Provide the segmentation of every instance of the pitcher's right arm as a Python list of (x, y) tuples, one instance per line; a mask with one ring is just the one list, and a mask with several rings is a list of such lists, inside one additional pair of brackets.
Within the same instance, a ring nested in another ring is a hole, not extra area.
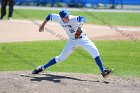
[(59, 22), (60, 16), (57, 14), (49, 14), (46, 18), (45, 20), (39, 28), (39, 32), (43, 32), (44, 30), (44, 28), (48, 21), (52, 21)]

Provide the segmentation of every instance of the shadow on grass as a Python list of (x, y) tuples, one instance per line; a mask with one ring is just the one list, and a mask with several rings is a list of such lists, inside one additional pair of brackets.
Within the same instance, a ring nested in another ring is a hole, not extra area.
[(39, 81), (45, 80), (56, 83), (61, 83), (61, 80), (67, 79), (72, 80), (83, 82), (97, 82), (107, 84), (109, 84), (109, 82), (105, 81), (101, 81), (97, 80), (93, 81), (95, 80), (85, 80), (72, 77), (64, 76), (60, 75), (46, 74), (40, 74), (42, 75), (46, 75), (44, 76), (32, 76), (26, 75), (23, 77), (30, 77), (31, 79), (30, 80), (32, 81), (36, 81), (41, 82)]

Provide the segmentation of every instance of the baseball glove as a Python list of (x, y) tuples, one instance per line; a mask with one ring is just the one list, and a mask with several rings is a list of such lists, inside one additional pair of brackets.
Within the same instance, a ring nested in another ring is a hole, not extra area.
[(81, 27), (78, 27), (78, 29), (76, 33), (75, 34), (75, 39), (78, 39), (80, 36), (82, 32)]

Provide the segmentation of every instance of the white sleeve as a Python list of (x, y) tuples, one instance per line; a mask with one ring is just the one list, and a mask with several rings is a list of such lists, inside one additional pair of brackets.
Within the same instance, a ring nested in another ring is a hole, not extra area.
[(77, 16), (70, 16), (71, 20), (72, 23), (76, 25), (78, 25), (76, 24), (80, 25), (80, 23), (77, 18), (79, 17)]
[(57, 14), (51, 14), (50, 21), (52, 21), (59, 22), (60, 20), (60, 16)]

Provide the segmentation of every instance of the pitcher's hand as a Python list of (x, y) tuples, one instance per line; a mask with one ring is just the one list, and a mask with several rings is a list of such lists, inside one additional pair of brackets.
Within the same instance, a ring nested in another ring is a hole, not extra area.
[(39, 29), (39, 32), (43, 32), (44, 30), (44, 26), (41, 25)]

